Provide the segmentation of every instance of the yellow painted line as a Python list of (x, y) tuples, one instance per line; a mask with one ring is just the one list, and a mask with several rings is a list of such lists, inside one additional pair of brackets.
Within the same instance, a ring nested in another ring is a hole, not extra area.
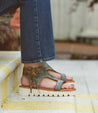
[(18, 80), (18, 67), (17, 67), (14, 72), (13, 83), (13, 92), (15, 93), (19, 93)]
[(98, 105), (94, 105), (93, 108), (94, 106), (94, 111), (98, 111)]
[(20, 59), (16, 57), (11, 57), (13, 58), (9, 57), (0, 57), (0, 61), (13, 61), (19, 59), (20, 61)]
[(21, 63), (21, 59), (17, 58), (19, 59), (17, 59), (14, 61), (18, 67)]
[(10, 52), (6, 51), (2, 52), (0, 50), (0, 54), (20, 54), (20, 50), (19, 52)]
[(98, 95), (97, 94), (93, 95), (95, 94), (86, 94), (88, 95), (78, 94), (80, 95), (75, 95), (75, 98), (78, 99), (98, 99)]
[[(1, 84), (1, 107), (2, 107), (4, 103), (8, 100), (8, 77), (12, 71), (11, 67), (8, 65), (0, 65), (0, 70), (3, 71), (5, 76), (4, 79)], [(19, 91), (18, 86), (18, 66), (14, 72), (14, 81), (13, 86), (14, 92), (18, 92)], [(16, 64), (18, 65), (20, 63), (20, 59), (16, 59)]]
[(8, 77), (8, 76), (12, 71), (11, 67), (8, 65), (0, 65), (0, 70), (4, 72), (5, 74), (5, 78)]
[(12, 58), (4, 57), (0, 57), (0, 61), (11, 61), (15, 62), (17, 66), (19, 66), (21, 62), (21, 59), (17, 58)]
[(70, 102), (45, 102), (43, 101), (44, 102), (39, 101), (41, 102), (27, 101), (23, 102), (25, 101), (8, 101), (7, 103), (3, 105), (3, 109), (8, 110), (75, 110), (74, 103)]
[(4, 103), (8, 100), (8, 76), (6, 79), (5, 78), (1, 84), (1, 107), (2, 107)]
[(76, 105), (77, 109), (77, 111), (93, 111), (92, 105)]
[(22, 74), (23, 72), (24, 64), (22, 64), (21, 71)]
[[(72, 110), (76, 112), (79, 111), (86, 111), (91, 112), (89, 111), (96, 112), (98, 111), (98, 105), (76, 105), (75, 103), (71, 102), (60, 102), (62, 101), (57, 102), (49, 101), (51, 102), (42, 101), (36, 102), (38, 101), (8, 101), (3, 105), (2, 109), (7, 110)], [(94, 106), (94, 110), (93, 108)]]
[(98, 95), (90, 95), (91, 97), (91, 99), (98, 99)]
[(4, 102), (5, 103), (8, 99), (8, 76), (11, 72), (12, 70), (10, 66), (6, 65), (0, 65), (0, 70), (4, 72), (5, 76), (5, 79), (2, 81), (1, 86), (1, 105), (2, 107)]

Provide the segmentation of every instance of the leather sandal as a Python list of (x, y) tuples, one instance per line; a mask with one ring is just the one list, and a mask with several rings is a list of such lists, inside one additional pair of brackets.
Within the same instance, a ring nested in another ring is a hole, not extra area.
[[(24, 69), (23, 72), (23, 76), (25, 76), (29, 81), (30, 86), (29, 84), (29, 86), (25, 86), (21, 85), (19, 87), (19, 91), (20, 95), (25, 96), (63, 96), (74, 95), (76, 90), (75, 88), (69, 88), (61, 89), (62, 84), (66, 82), (64, 81), (63, 81), (50, 75), (42, 65), (41, 67), (35, 68)], [(48, 88), (40, 88), (40, 81), (44, 78), (49, 78), (55, 81), (57, 81), (57, 83), (54, 89)]]
[(43, 61), (45, 62), (42, 62), (42, 66), (47, 70), (50, 70), (60, 74), (61, 76), (61, 80), (62, 80), (69, 83), (70, 84), (75, 84), (75, 81), (73, 80), (67, 80), (66, 78), (66, 74), (62, 73), (60, 73), (56, 71), (50, 66), (49, 66), (47, 62)]

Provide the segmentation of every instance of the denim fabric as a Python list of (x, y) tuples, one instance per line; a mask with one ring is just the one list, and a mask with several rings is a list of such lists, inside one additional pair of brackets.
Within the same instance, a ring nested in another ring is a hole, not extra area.
[[(2, 0), (3, 2), (1, 4), (0, 10), (1, 12), (5, 9), (11, 6), (12, 5), (13, 10), (16, 3), (16, 5), (23, 4), (20, 7), (20, 19), (21, 37), (21, 59), (22, 63), (38, 63), (44, 61), (55, 59), (55, 49), (53, 35), (52, 21), (51, 14), (51, 9), (50, 0)], [(7, 3), (9, 4), (6, 4)]]

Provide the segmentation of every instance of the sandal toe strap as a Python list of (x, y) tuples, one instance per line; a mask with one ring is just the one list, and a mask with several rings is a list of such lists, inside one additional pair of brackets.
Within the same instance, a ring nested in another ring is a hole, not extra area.
[(54, 90), (56, 91), (60, 91), (61, 89), (61, 85), (62, 87), (63, 81), (62, 80), (58, 80), (56, 86)]
[(66, 76), (64, 73), (61, 73), (61, 78), (63, 81), (67, 81)]

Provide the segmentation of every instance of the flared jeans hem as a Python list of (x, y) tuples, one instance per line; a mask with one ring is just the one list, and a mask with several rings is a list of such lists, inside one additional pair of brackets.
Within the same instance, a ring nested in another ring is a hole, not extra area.
[(27, 61), (21, 60), (22, 63), (27, 64), (36, 63), (40, 63), (44, 61), (47, 61), (55, 59), (55, 56), (51, 56), (53, 57), (41, 58), (36, 60), (32, 59), (32, 61)]
[(21, 53), (21, 62), (24, 63), (36, 63), (53, 59), (55, 58), (55, 49), (54, 40), (53, 31), (52, 22), (51, 7), (50, 0), (0, 0), (0, 15), (6, 13), (19, 6), (20, 6), (20, 29)]

